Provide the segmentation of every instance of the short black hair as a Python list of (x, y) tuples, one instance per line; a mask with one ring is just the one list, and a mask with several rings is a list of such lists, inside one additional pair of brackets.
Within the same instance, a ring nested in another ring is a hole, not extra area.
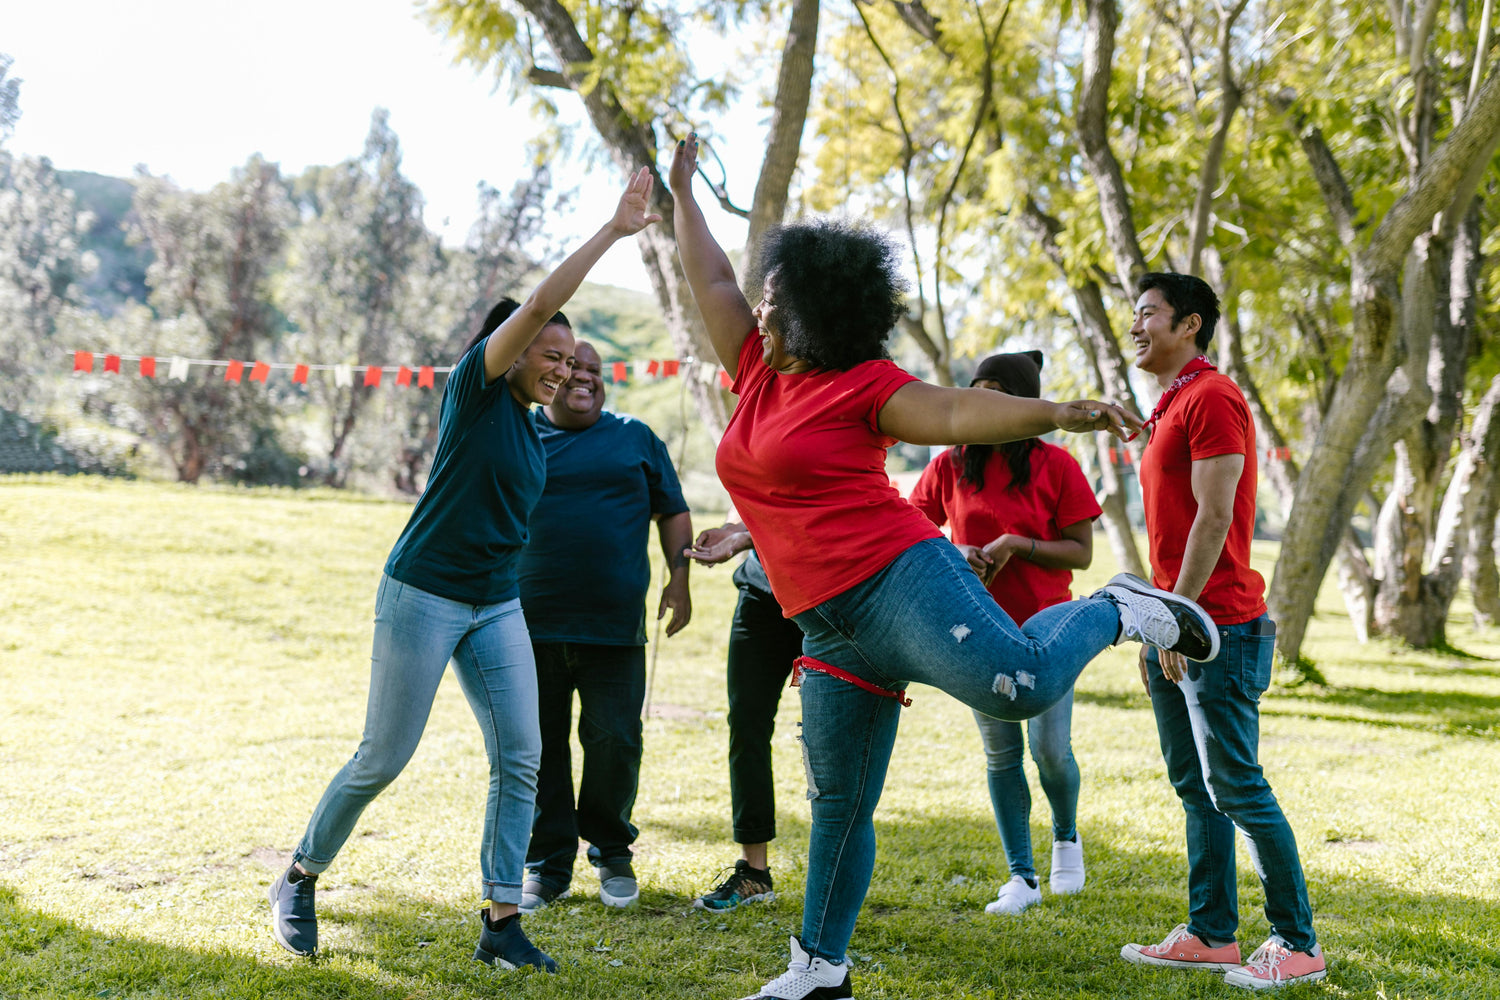
[[(509, 317), (521, 304), (507, 295), (499, 300), (489, 311), (479, 328), (466, 345), (461, 356), (467, 354), (476, 345), (483, 340)], [(572, 329), (571, 324), (565, 315), (560, 311), (553, 316), (547, 325), (556, 324)]]
[(762, 278), (773, 273), (779, 332), (786, 352), (824, 369), (848, 370), (865, 361), (889, 357), (884, 344), (905, 310), (905, 282), (899, 270), (901, 255), (898, 244), (882, 231), (852, 222), (825, 218), (774, 227), (762, 237), (756, 273)]
[(1200, 317), (1201, 325), (1195, 336), (1195, 343), (1199, 350), (1206, 349), (1213, 336), (1220, 313), (1219, 300), (1212, 288), (1202, 279), (1193, 275), (1170, 272), (1148, 272), (1138, 281), (1137, 296), (1156, 288), (1164, 300), (1174, 310), (1174, 322), (1196, 313)]

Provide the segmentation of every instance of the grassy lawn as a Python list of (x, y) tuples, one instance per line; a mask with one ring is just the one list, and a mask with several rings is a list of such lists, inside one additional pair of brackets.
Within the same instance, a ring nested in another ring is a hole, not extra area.
[[(785, 967), (787, 936), (799, 928), (808, 813), (793, 733), (796, 693), (785, 698), (775, 747), (782, 834), (772, 849), (780, 901), (722, 916), (697, 912), (689, 904), (737, 854), (729, 839), (723, 658), (734, 593), (727, 569), (694, 572), (694, 624), (659, 651), (637, 816), (642, 905), (629, 913), (604, 909), (588, 864), (580, 858), (572, 899), (526, 920), (530, 936), (564, 964), (560, 975), (496, 974), (468, 959), (478, 934), (477, 856), (486, 767), (478, 730), (450, 675), (411, 767), (369, 810), (319, 890), (323, 956), (313, 964), (286, 955), (269, 936), (265, 887), (284, 864), (326, 782), (356, 746), (363, 716), (373, 597), (382, 563), (410, 508), (344, 496), (211, 490), (81, 479), (0, 480), (0, 997), (344, 997), (727, 998), (743, 996)], [(1332, 686), (1271, 693), (1263, 702), (1262, 761), (1298, 835), (1330, 977), (1287, 996), (1495, 998), (1500, 990), (1500, 634), (1475, 635), (1461, 601), (1449, 637), (1472, 658), (1356, 645), (1331, 587), (1306, 645)], [(1007, 919), (983, 914), (1005, 870), (988, 803), (979, 741), (968, 711), (935, 689), (915, 688), (877, 820), (881, 846), (872, 888), (852, 943), (859, 998), (1227, 997), (1244, 995), (1212, 977), (1131, 967), (1116, 957), (1124, 941), (1156, 941), (1187, 913), (1182, 813), (1164, 777), (1151, 715), (1128, 647), (1105, 652), (1080, 679), (1073, 733), (1084, 782), (1080, 819), (1088, 866), (1088, 889)], [(1249, 951), (1267, 934), (1259, 889), (1241, 851), (1242, 942)], [(1047, 866), (1048, 810), (1033, 779), (1039, 868)], [(1080, 585), (1082, 591), (1114, 572), (1105, 545)], [(1268, 574), (1274, 548), (1257, 551)]]

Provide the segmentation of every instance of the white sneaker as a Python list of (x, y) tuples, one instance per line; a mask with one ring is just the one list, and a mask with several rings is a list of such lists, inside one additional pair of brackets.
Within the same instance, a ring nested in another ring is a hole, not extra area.
[(790, 940), (791, 960), (788, 964), (787, 972), (766, 984), (755, 994), (742, 1000), (843, 1000), (853, 997), (846, 963), (835, 964), (821, 957), (811, 958), (794, 935)]
[(1189, 660), (1207, 662), (1217, 658), (1220, 648), (1219, 630), (1213, 619), (1193, 601), (1153, 586), (1143, 579), (1128, 573), (1121, 573), (1110, 579), (1092, 598), (1105, 598), (1114, 602), (1119, 610), (1120, 632), (1115, 643), (1126, 638), (1181, 654)]
[(1049, 883), (1052, 892), (1057, 895), (1073, 894), (1081, 891), (1085, 883), (1085, 871), (1081, 838), (1081, 834), (1075, 833), (1075, 841), (1053, 841), (1052, 862)]
[(1014, 876), (999, 891), (996, 899), (985, 906), (985, 912), (993, 914), (1018, 914), (1031, 906), (1041, 902), (1042, 896), (1039, 888), (1028, 884), (1026, 880), (1019, 876)]

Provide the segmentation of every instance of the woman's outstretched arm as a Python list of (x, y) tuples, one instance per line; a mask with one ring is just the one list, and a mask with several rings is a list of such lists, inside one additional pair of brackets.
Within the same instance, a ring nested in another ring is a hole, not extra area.
[(1033, 438), (1058, 429), (1075, 432), (1106, 430), (1122, 438), (1143, 427), (1139, 417), (1117, 406), (1092, 400), (1055, 403), (1045, 400), (1019, 397), (981, 388), (945, 388), (918, 381), (909, 383), (894, 392), (879, 413), (878, 423), (882, 432), (905, 442), (922, 445), (990, 444)]
[(619, 239), (635, 234), (651, 223), (662, 221), (659, 215), (648, 212), (652, 178), (649, 170), (643, 166), (631, 177), (611, 219), (592, 237), (566, 259), (534, 289), (525, 301), (487, 338), (484, 357), (486, 383), (502, 377), (541, 330), (572, 296), (597, 261)]
[(740, 349), (746, 336), (757, 325), (750, 306), (740, 289), (728, 257), (709, 231), (705, 218), (692, 193), (692, 182), (697, 164), (698, 143), (696, 133), (690, 133), (687, 140), (677, 142), (669, 174), (669, 185), (674, 198), (674, 225), (679, 254), (688, 283), (706, 326), (710, 341), (720, 362), (732, 378), (736, 376)]

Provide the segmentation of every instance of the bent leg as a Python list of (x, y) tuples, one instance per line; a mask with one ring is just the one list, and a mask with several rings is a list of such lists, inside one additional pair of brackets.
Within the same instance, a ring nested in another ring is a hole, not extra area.
[(324, 871), (342, 847), (366, 806), (403, 770), (419, 743), (440, 681), (452, 652), (467, 626), (469, 608), (383, 576), (378, 589), (366, 719), (359, 748), (328, 785), (295, 852), (293, 860), (309, 873)]
[(480, 725), (490, 763), (490, 777), (481, 850), (482, 891), (491, 902), (520, 904), (526, 851), (533, 822), (541, 744), (538, 717), (537, 677), (532, 649), (519, 600), (515, 599), (482, 609), (473, 626), (455, 652), (454, 661), (460, 685)]
[(914, 544), (873, 577), (797, 617), (807, 633), (807, 619), (816, 617), (841, 640), (806, 644), (807, 655), (832, 664), (886, 688), (912, 680), (938, 687), (980, 713), (1002, 720), (1020, 721), (1044, 712), (1067, 693), (1087, 663), (1118, 636), (1119, 614), (1113, 602), (1105, 599), (1082, 599), (1048, 607), (1018, 627), (985, 590), (951, 543), (939, 538)]

